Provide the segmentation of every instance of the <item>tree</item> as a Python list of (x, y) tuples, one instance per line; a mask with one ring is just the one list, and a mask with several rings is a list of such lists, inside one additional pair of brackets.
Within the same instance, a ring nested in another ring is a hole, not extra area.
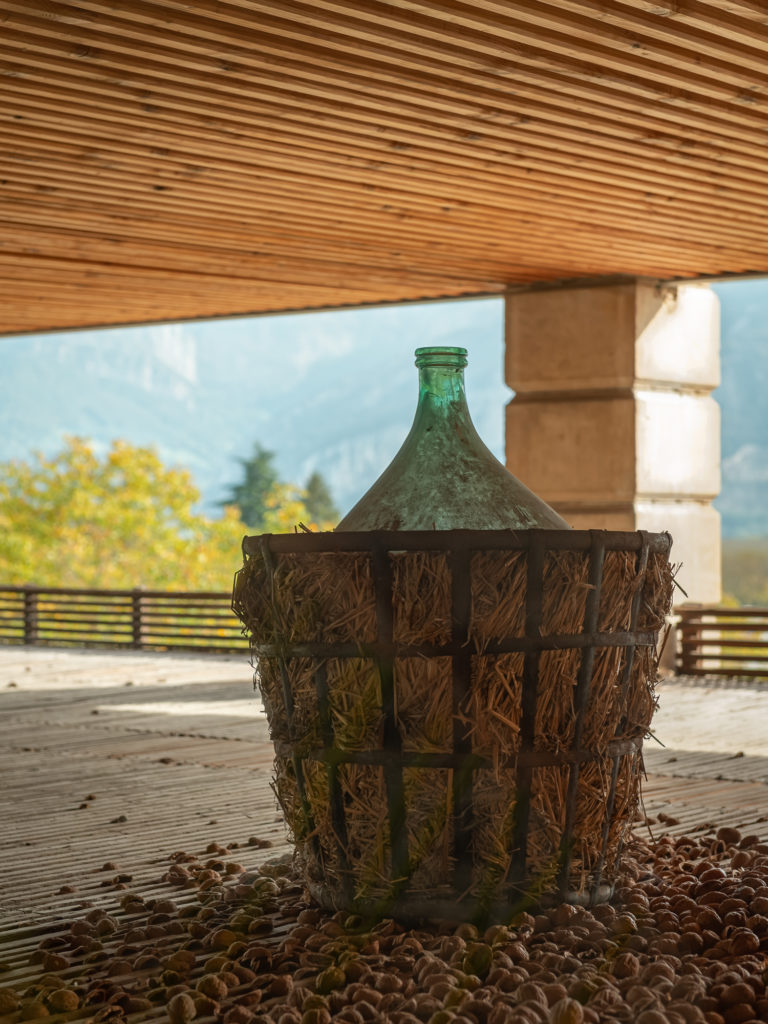
[(236, 507), (251, 533), (271, 533), (290, 532), (300, 523), (314, 530), (331, 530), (339, 519), (339, 515), (323, 477), (317, 472), (312, 473), (304, 490), (292, 483), (281, 481), (274, 465), (275, 454), (256, 443), (249, 458), (237, 460), (242, 468), (242, 480), (230, 488), (229, 494), (222, 504)]
[(305, 488), (305, 504), (310, 517), (315, 523), (331, 523), (335, 525), (341, 517), (335, 504), (329, 489), (322, 475), (315, 470), (308, 479)]
[(238, 460), (242, 469), (242, 480), (237, 484), (232, 486), (229, 494), (220, 505), (224, 507), (231, 506), (238, 508), (242, 519), (253, 532), (269, 532), (266, 527), (265, 518), (270, 510), (275, 509), (273, 490), (279, 482), (278, 473), (273, 464), (274, 453), (263, 448), (260, 444), (255, 443), (252, 455), (248, 458)]
[(151, 589), (230, 589), (233, 573), (241, 563), (240, 544), (246, 529), (235, 508), (225, 508), (222, 518), (214, 521), (191, 511), (201, 497), (187, 470), (165, 467), (153, 449), (137, 447), (116, 440), (108, 452), (100, 457), (86, 439), (68, 438), (62, 451), (50, 459), (37, 452), (29, 462), (14, 461), (0, 465), (0, 578), (4, 583), (128, 589), (139, 585)]

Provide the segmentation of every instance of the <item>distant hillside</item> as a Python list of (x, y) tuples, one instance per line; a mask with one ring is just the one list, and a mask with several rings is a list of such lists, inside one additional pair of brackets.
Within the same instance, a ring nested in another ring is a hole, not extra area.
[(471, 356), (466, 378), (469, 401), (478, 430), (498, 457), (504, 457), (504, 406), (512, 395), (503, 384), (502, 301), (482, 301), (110, 331), (83, 332), (0, 340), (3, 370), (0, 380), (0, 461), (26, 457), (33, 448), (53, 453), (66, 433), (89, 437), (106, 446), (114, 437), (157, 446), (165, 463), (189, 467), (203, 493), (205, 507), (212, 512), (238, 474), (237, 457), (247, 455), (256, 441), (275, 452), (282, 477), (302, 484), (315, 468), (326, 477), (339, 509), (348, 510), (395, 454), (411, 424), (418, 391), (412, 351), (421, 344), (464, 345)]
[(722, 312), (722, 385), (715, 393), (722, 411), (722, 493), (715, 503), (722, 516), (723, 536), (728, 537), (768, 537), (768, 279), (716, 285), (714, 289), (720, 297)]
[(750, 539), (726, 538), (723, 542), (723, 594), (735, 599), (738, 603), (764, 606), (768, 605), (768, 538)]

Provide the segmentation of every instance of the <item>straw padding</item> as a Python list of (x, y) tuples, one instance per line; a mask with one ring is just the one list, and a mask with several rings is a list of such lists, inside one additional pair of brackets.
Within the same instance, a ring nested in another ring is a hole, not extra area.
[(488, 900), (505, 889), (517, 851), (513, 839), (517, 801), (515, 764), (513, 760), (505, 765), (499, 764), (492, 769), (480, 769), (475, 774), (475, 784), (473, 795), (476, 823), (473, 838), (474, 869), (472, 890), (479, 898)]
[(576, 720), (574, 698), (583, 651), (576, 649), (542, 651), (539, 664), (539, 688), (535, 723), (534, 746), (538, 750), (567, 749), (573, 745)]
[(372, 642), (376, 636), (375, 598), (371, 559), (366, 553), (322, 553), (312, 552), (305, 555), (283, 554), (276, 563), (273, 573), (261, 560), (248, 559), (236, 577), (232, 607), (245, 624), (259, 623), (259, 638), (262, 643), (280, 641), (294, 643), (318, 641), (331, 642)]
[(531, 802), (529, 817), (526, 874), (542, 891), (552, 890), (559, 865), (559, 845), (565, 829), (566, 798), (571, 768), (567, 766), (545, 766), (532, 769)]
[(415, 896), (428, 898), (441, 888), (448, 894), (451, 890), (448, 881), (452, 876), (453, 865), (453, 826), (451, 797), (453, 772), (449, 769), (431, 769), (410, 767), (403, 770), (406, 802), (406, 826), (410, 859), (411, 876), (409, 891)]
[[(350, 863), (354, 865), (354, 897), (365, 902), (390, 897), (392, 889), (391, 848), (389, 829), (387, 797), (383, 769), (379, 766), (344, 764), (339, 769), (341, 792), (346, 814), (347, 847), (345, 852)], [(326, 882), (332, 881), (334, 875), (326, 873)]]
[[(456, 622), (456, 593), (449, 550), (405, 550), (388, 553), (389, 575), (368, 551), (284, 552), (251, 555), (237, 581), (234, 603), (253, 640), (259, 680), (277, 753), (274, 788), (292, 831), (311, 891), (327, 905), (358, 909), (409, 898), (428, 902), (447, 895), (487, 907), (496, 901), (511, 907), (524, 891), (538, 899), (559, 890), (586, 898), (617, 876), (622, 845), (637, 811), (642, 760), (637, 750), (655, 711), (656, 658), (652, 640), (671, 605), (672, 574), (665, 551), (607, 550), (598, 558), (600, 534), (581, 549), (568, 550), (569, 537), (543, 555), (540, 624), (530, 633), (530, 603), (527, 547), (484, 549), (478, 533), (478, 549), (470, 552), (467, 585), (470, 589), (467, 622)], [(523, 743), (526, 687), (533, 678), (535, 687), (531, 738)], [(399, 820), (404, 838), (395, 879), (390, 828)], [(470, 800), (471, 823), (457, 827), (460, 793)], [(603, 640), (583, 641), (587, 617)], [(469, 835), (468, 866), (459, 842), (462, 831)], [(391, 639), (377, 635), (377, 627), (390, 620)], [(599, 602), (588, 601), (598, 579)], [(524, 827), (525, 853), (517, 845)]]
[[(620, 688), (621, 672), (626, 659), (624, 647), (599, 648), (595, 651), (593, 672), (585, 715), (582, 743), (585, 748), (591, 750), (600, 749), (606, 736), (625, 738), (620, 726), (625, 712)], [(640, 730), (639, 735), (643, 735), (645, 730)]]
[(394, 663), (395, 696), (396, 700), (395, 712), (397, 725), (404, 751), (428, 753), (449, 753), (453, 746), (452, 687), (452, 663), (450, 657), (435, 658), (414, 657), (396, 659)]
[(637, 589), (643, 585), (646, 576), (645, 572), (638, 572), (634, 560), (626, 558), (626, 552), (616, 551), (608, 551), (605, 555), (602, 577), (602, 584), (598, 618), (598, 631), (621, 631), (630, 629), (632, 605)]
[(467, 726), (472, 737), (472, 749), (476, 753), (493, 760), (495, 768), (500, 759), (515, 756), (519, 749), (522, 692), (523, 654), (510, 653), (501, 655), (480, 655), (472, 657), (472, 687), (460, 710), (461, 719)]
[(655, 688), (657, 680), (657, 663), (654, 649), (636, 648), (633, 656), (631, 675), (628, 683), (624, 688), (624, 697), (621, 703), (625, 721), (617, 732), (621, 737), (644, 736), (648, 734), (652, 718), (658, 703)]
[[(310, 831), (303, 837), (304, 841), (298, 845), (305, 849), (310, 876), (319, 879), (330, 877), (341, 878), (343, 867), (341, 856), (341, 837), (335, 833), (331, 811), (330, 782), (327, 766), (317, 761), (307, 759), (302, 762), (302, 772), (304, 783)], [(301, 805), (291, 800), (286, 816), (290, 813), (298, 814), (299, 827), (303, 824), (305, 815)], [(290, 829), (295, 836), (297, 821), (288, 819)], [(291, 779), (290, 769), (286, 774), (286, 783)], [(283, 792), (278, 787), (278, 795)]]
[(553, 551), (546, 554), (544, 565), (542, 593), (542, 633), (552, 635), (581, 632), (588, 594), (591, 588), (588, 581), (589, 571), (589, 560), (582, 552), (568, 551)]
[(277, 756), (275, 760), (272, 786), (279, 804), (283, 811), (291, 836), (298, 849), (302, 849), (306, 840), (313, 831), (313, 825), (308, 806), (305, 808), (301, 798), (294, 765), (291, 758)]
[(511, 636), (520, 637), (524, 635), (526, 596), (526, 581), (527, 565), (525, 552), (485, 551), (476, 553), (471, 559), (471, 612), (469, 634), (477, 650), (482, 651), (489, 642), (502, 640)]
[(380, 679), (376, 664), (372, 659), (329, 659), (327, 666), (328, 703), (335, 746), (340, 750), (351, 751), (360, 751), (372, 749), (380, 745), (383, 718)]
[(657, 553), (650, 553), (648, 560), (637, 624), (637, 629), (655, 632), (661, 630), (665, 623), (666, 616), (671, 608), (674, 585), (674, 575), (677, 567), (670, 567), (667, 556)]
[[(320, 722), (318, 717), (317, 698), (315, 680), (316, 663), (311, 658), (294, 658), (282, 664), (277, 658), (265, 658), (258, 661), (256, 680), (260, 688), (270, 728), (270, 739), (288, 741), (300, 737), (300, 752), (305, 753), (321, 744)], [(290, 720), (286, 710), (283, 687), (285, 681), (291, 695), (293, 708)]]
[(640, 798), (640, 786), (643, 775), (642, 755), (638, 754), (624, 756), (619, 760), (618, 767), (613, 809), (609, 822), (605, 869), (604, 872), (607, 878), (614, 878), (619, 871), (621, 854), (630, 832), (632, 822), (636, 819)]
[[(597, 866), (599, 850), (594, 841), (594, 835), (602, 830), (606, 819), (606, 810), (611, 794), (613, 758), (603, 755), (581, 766), (573, 834), (572, 883), (577, 890), (585, 890)], [(622, 844), (631, 828), (637, 805), (636, 767), (637, 755), (631, 754), (620, 758), (614, 796), (614, 810), (608, 833), (609, 862), (606, 873), (608, 877), (613, 877), (617, 866), (616, 862)]]
[(414, 551), (389, 554), (393, 577), (392, 599), (393, 615), (393, 639), (404, 644), (446, 643), (450, 639), (451, 625), (451, 579), (446, 555), (431, 551)]
[[(291, 741), (289, 725), (282, 688), (281, 667), (277, 658), (262, 658), (256, 664), (254, 682), (261, 695), (269, 726), (270, 736), (273, 742), (281, 741), (286, 742)], [(291, 662), (291, 668), (301, 670), (299, 658)]]

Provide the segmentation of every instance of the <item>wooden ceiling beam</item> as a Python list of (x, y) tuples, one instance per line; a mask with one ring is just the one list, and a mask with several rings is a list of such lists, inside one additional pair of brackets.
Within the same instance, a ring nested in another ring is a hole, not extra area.
[[(322, 153), (324, 163), (349, 164), (379, 171), (403, 169), (412, 178), (420, 171), (431, 182), (436, 172), (456, 174), (463, 183), (468, 172), (487, 183), (500, 182), (518, 167), (590, 180), (596, 168), (604, 185), (606, 166), (612, 169), (612, 185), (618, 182), (646, 197), (651, 185), (684, 196), (715, 190), (727, 207), (731, 193), (745, 204), (762, 202), (763, 190), (754, 180), (754, 171), (765, 166), (759, 151), (749, 158), (721, 149), (710, 157), (687, 146), (679, 153), (659, 139), (638, 146), (637, 141), (592, 141), (588, 160), (582, 156), (588, 140), (587, 133), (547, 126), (504, 136), (488, 132), (481, 146), (446, 152), (437, 133), (431, 139), (429, 129), (415, 125), (409, 129), (412, 141), (383, 155), (376, 147), (375, 129), (366, 126), (359, 132), (317, 123), (314, 130), (298, 121), (287, 120), (279, 109), (252, 121), (249, 133), (227, 141), (226, 153), (222, 153), (221, 138), (213, 134), (211, 141), (156, 129), (127, 131), (107, 122), (107, 130), (82, 111), (68, 117), (66, 100), (55, 116), (40, 116), (32, 104), (12, 97), (7, 89), (8, 102), (0, 117), (13, 129), (15, 120), (24, 120), (24, 125), (15, 125), (17, 134), (37, 134), (47, 131), (59, 140), (89, 138), (92, 146), (101, 149), (126, 147), (130, 142), (143, 147), (148, 160), (165, 150), (177, 150), (177, 160), (192, 158), (205, 151), (222, 166), (262, 159), (266, 153), (279, 163), (284, 154), (314, 162)], [(733, 183), (724, 191), (722, 178), (727, 170)], [(691, 183), (690, 168), (694, 159), (699, 173)], [(573, 156), (581, 153), (578, 167), (574, 166)]]
[(98, 0), (6, 0), (0, 49), (0, 241), (0, 332), (61, 316), (81, 323), (293, 308), (477, 293), (497, 294), (508, 285), (620, 274), (676, 278), (768, 270), (768, 105), (768, 31), (756, 2), (599, 0), (274, 0)]
[[(490, 223), (510, 231), (522, 229), (530, 233), (530, 224), (535, 222), (537, 207), (534, 203), (528, 213), (519, 206), (513, 209), (472, 206), (450, 208), (446, 211), (434, 204), (424, 208), (412, 201), (382, 212), (381, 197), (357, 196), (352, 189), (342, 203), (338, 191), (334, 200), (329, 196), (320, 208), (307, 197), (305, 186), (287, 179), (278, 183), (270, 182), (268, 199), (264, 197), (264, 189), (238, 190), (235, 183), (229, 181), (225, 196), (220, 199), (214, 187), (209, 203), (205, 194), (174, 198), (174, 202), (192, 204), (189, 209), (235, 211), (240, 205), (247, 205), (253, 216), (258, 218), (280, 209), (301, 211), (301, 223), (314, 223), (327, 230), (348, 212), (348, 203), (353, 201), (361, 222), (357, 229), (368, 233), (371, 229), (389, 232), (393, 242), (396, 231), (398, 239), (432, 237), (437, 244), (442, 238), (450, 246), (450, 236), (461, 230), (470, 241), (473, 232), (481, 246), (486, 245)], [(83, 198), (131, 193), (154, 201), (156, 209), (170, 200), (166, 193), (157, 196), (153, 191), (156, 175), (143, 182), (123, 168), (99, 169), (90, 191), (83, 194)], [(16, 173), (62, 199), (69, 194), (67, 177), (73, 165), (61, 160), (49, 163), (48, 168), (38, 169), (30, 159), (22, 159), (16, 169), (10, 157), (0, 163), (6, 181), (12, 184)], [(610, 221), (603, 225), (602, 232), (632, 237), (634, 242), (652, 250), (659, 243), (663, 248), (667, 243), (656, 238), (652, 230), (648, 230), (647, 218), (640, 216), (631, 223), (622, 218), (620, 227)], [(593, 222), (591, 211), (582, 206), (567, 216), (548, 211), (548, 219), (557, 229), (572, 232), (580, 220)], [(125, 173), (134, 178), (129, 188), (121, 183)], [(760, 234), (757, 249), (764, 249), (765, 238)], [(254, 230), (259, 231), (259, 219), (254, 219)], [(636, 231), (636, 224), (644, 224), (643, 232)], [(713, 234), (704, 230), (702, 241)], [(667, 228), (668, 233), (674, 228), (670, 218)]]
[[(77, 232), (1, 223), (0, 251), (27, 251), (54, 256), (59, 253), (111, 264), (125, 263), (140, 266), (174, 266), (191, 270), (200, 265), (237, 277), (248, 277), (260, 270), (263, 262), (269, 267), (268, 273), (277, 279), (285, 275), (290, 277), (290, 267), (275, 266), (275, 261), (240, 253), (224, 253), (217, 249), (123, 240), (110, 236), (103, 237)], [(575, 268), (588, 262), (592, 273), (608, 274), (615, 260), (634, 261), (634, 274), (647, 275), (651, 266), (662, 258), (665, 246), (632, 233), (607, 232), (601, 240), (600, 251), (596, 251), (588, 224), (577, 226), (566, 236), (556, 224), (543, 227), (529, 223), (522, 226), (518, 234), (520, 239), (519, 256), (511, 266), (530, 264), (545, 266), (544, 256), (558, 243), (557, 276), (572, 276)], [(482, 257), (474, 258), (459, 255), (440, 275), (448, 280), (454, 275), (474, 279), (478, 290), (496, 290), (505, 283), (514, 283), (514, 272), (499, 279), (484, 277), (485, 268)], [(719, 245), (705, 272), (715, 274), (723, 271), (722, 261), (744, 260), (739, 269), (743, 272), (751, 270), (764, 254), (742, 249), (733, 252), (725, 245)], [(688, 259), (695, 267), (707, 250), (681, 239), (676, 255), (677, 265)], [(421, 281), (423, 294), (429, 294), (427, 274), (410, 274), (406, 271), (404, 280)], [(350, 275), (358, 266), (352, 252), (346, 265)], [(482, 247), (483, 236), (481, 231), (476, 239)], [(665, 265), (664, 276), (672, 276)], [(331, 267), (326, 273), (332, 279)], [(370, 269), (371, 278), (377, 275)]]
[[(526, 46), (551, 60), (553, 52), (582, 63), (590, 57), (598, 68), (611, 67), (635, 76), (641, 62), (643, 80), (662, 80), (688, 87), (690, 74), (698, 86), (726, 81), (749, 87), (752, 70), (765, 77), (766, 71), (753, 27), (738, 46), (714, 33), (691, 27), (684, 37), (670, 29), (669, 20), (617, 5), (612, 13), (599, 3), (560, 3), (556, 5), (525, 0), (513, 4), (463, 3), (456, 0), (392, 0), (388, 3), (366, 0), (261, 0), (256, 8), (252, 3), (217, 3), (212, 0), (197, 0), (193, 11), (181, 1), (159, 5), (141, 0), (124, 0), (117, 14), (113, 4), (97, 0), (84, 0), (75, 6), (48, 0), (47, 19), (86, 28), (98, 46), (101, 28), (127, 33), (132, 22), (154, 30), (163, 29), (234, 46), (237, 52), (269, 32), (313, 47), (341, 49), (345, 54), (368, 53), (367, 46), (374, 45), (379, 56), (418, 52), (419, 58), (477, 66), (483, 57), (508, 60), (510, 50)], [(23, 16), (29, 7), (18, 0), (6, 6)], [(683, 68), (687, 78), (680, 82), (678, 72)]]
[(93, 214), (93, 202), (77, 196), (70, 191), (66, 198), (66, 210), (59, 209), (61, 199), (48, 195), (16, 193), (5, 206), (2, 217), (6, 224), (68, 228), (122, 239), (127, 245), (132, 241), (174, 239), (177, 244), (193, 246), (208, 243), (215, 234), (217, 249), (231, 252), (254, 251), (276, 258), (281, 254), (287, 259), (310, 257), (337, 263), (354, 262), (358, 265), (400, 267), (412, 270), (417, 259), (419, 272), (427, 274), (450, 274), (452, 269), (460, 265), (463, 273), (484, 274), (489, 281), (503, 281), (523, 265), (522, 257), (531, 262), (530, 251), (524, 251), (516, 259), (491, 236), (487, 225), (479, 224), (479, 231), (471, 238), (467, 230), (463, 231), (464, 243), (458, 253), (449, 236), (441, 243), (438, 239), (425, 253), (418, 231), (408, 236), (387, 234), (371, 225), (359, 226), (356, 236), (331, 237), (324, 223), (303, 220), (301, 234), (285, 214), (280, 222), (279, 210), (262, 211), (261, 222), (254, 221), (250, 233), (232, 221), (188, 216), (158, 223), (149, 210), (134, 210), (130, 218), (115, 203), (110, 214), (101, 209), (98, 214)]
[[(503, 88), (492, 90), (475, 81), (466, 89), (457, 76), (452, 89), (446, 81), (430, 81), (431, 92), (417, 86), (417, 79), (401, 84), (390, 79), (379, 82), (370, 75), (359, 82), (323, 70), (312, 76), (294, 77), (283, 67), (277, 81), (262, 67), (259, 74), (249, 67), (247, 80), (236, 80), (237, 94), (232, 94), (233, 79), (226, 80), (218, 94), (215, 79), (207, 76), (203, 84), (192, 75), (175, 89), (159, 72), (154, 78), (131, 68), (129, 80), (106, 81), (89, 62), (47, 58), (40, 67), (55, 65), (53, 89), (67, 88), (81, 80), (91, 99), (93, 83), (125, 102), (133, 100), (136, 109), (127, 111), (150, 125), (164, 118), (175, 124), (180, 111), (200, 128), (215, 123), (220, 132), (229, 122), (240, 134), (263, 109), (263, 97), (273, 95), (293, 99), (295, 107), (329, 100), (326, 110), (342, 126), (358, 107), (364, 121), (390, 116), (395, 127), (413, 111), (439, 123), (450, 110), (465, 119), (458, 127), (466, 131), (468, 124), (494, 128), (494, 121), (508, 113), (511, 127), (520, 128), (533, 121), (549, 118), (565, 127), (564, 118), (596, 133), (626, 135), (630, 124), (642, 126), (647, 133), (659, 133), (659, 140), (679, 138), (683, 127), (688, 146), (700, 139), (712, 147), (721, 139), (724, 151), (730, 150), (740, 137), (740, 122), (744, 120), (744, 142), (762, 147), (765, 132), (754, 127), (755, 119), (766, 119), (762, 111), (748, 108), (724, 111), (720, 122), (714, 105), (708, 104), (699, 114), (687, 113), (685, 125), (681, 125), (679, 105), (667, 109), (658, 99), (649, 107), (648, 97), (612, 96), (609, 86), (600, 90), (600, 102), (584, 98), (574, 103), (578, 83), (565, 83), (568, 91), (561, 96), (550, 87), (558, 81), (548, 75), (548, 92), (542, 96), (542, 81), (527, 69), (514, 83), (513, 93), (505, 82), (499, 83)], [(18, 52), (18, 62), (7, 58), (0, 65), (6, 74), (27, 81), (35, 75), (26, 44)], [(529, 122), (521, 112), (527, 99), (535, 104)], [(158, 86), (163, 87), (162, 105), (147, 102), (147, 90), (152, 91), (152, 100), (159, 101)], [(211, 103), (211, 96), (223, 94), (228, 102), (222, 104)], [(653, 142), (655, 134), (628, 137)], [(14, 41), (7, 42), (6, 54), (13, 52)], [(258, 104), (251, 93), (258, 88)], [(249, 115), (245, 126), (241, 114)], [(693, 127), (699, 135), (691, 137)]]
[[(0, 162), (6, 182), (13, 182), (16, 162), (30, 181), (34, 178), (36, 165), (44, 163), (59, 170), (64, 181), (69, 180), (77, 168), (88, 163), (94, 193), (103, 193), (108, 182), (121, 189), (123, 177), (129, 177), (131, 190), (140, 194), (150, 193), (158, 187), (180, 191), (182, 200), (218, 204), (222, 209), (256, 201), (264, 182), (269, 181), (272, 194), (325, 188), (335, 199), (326, 211), (333, 219), (343, 213), (345, 203), (352, 201), (374, 214), (381, 213), (382, 197), (397, 210), (436, 217), (448, 212), (454, 223), (471, 217), (482, 220), (488, 216), (503, 216), (504, 192), (478, 194), (469, 190), (458, 204), (448, 196), (436, 197), (429, 195), (429, 181), (411, 179), (397, 190), (392, 183), (373, 199), (357, 193), (354, 173), (345, 169), (328, 170), (326, 178), (306, 178), (302, 173), (303, 161), (266, 168), (237, 168), (238, 174), (225, 174), (221, 168), (207, 169), (204, 175), (189, 175), (184, 164), (172, 165), (167, 158), (150, 161), (150, 172), (140, 157), (102, 157), (99, 151), (80, 153), (77, 147), (58, 143), (56, 150), (59, 158), (54, 165), (47, 156), (51, 148), (44, 137), (36, 148), (28, 134), (24, 147)], [(743, 208), (740, 215), (727, 209), (704, 226), (697, 217), (695, 204), (686, 214), (683, 196), (677, 196), (675, 205), (659, 212), (667, 230), (684, 229), (690, 239), (718, 237), (725, 241), (732, 233), (761, 247), (766, 241), (764, 233), (754, 225), (754, 210), (767, 206), (764, 199)], [(581, 197), (580, 216), (589, 215), (593, 223), (611, 225), (613, 205), (599, 203), (599, 192), (573, 188), (568, 198)], [(628, 196), (621, 211), (624, 225), (637, 228), (654, 215), (653, 203)], [(526, 188), (523, 177), (517, 189), (515, 208), (521, 213), (536, 214), (541, 199)], [(558, 181), (548, 183), (554, 192), (547, 199), (550, 215), (567, 219), (570, 206), (554, 193)], [(547, 175), (539, 174), (538, 180), (547, 184)], [(51, 178), (49, 188), (60, 189)], [(368, 184), (376, 187), (375, 177)], [(508, 184), (515, 188), (514, 178)]]
[[(334, 49), (326, 35), (319, 46), (316, 35), (297, 29), (289, 20), (287, 37), (269, 32), (270, 20), (258, 13), (257, 40), (247, 50), (243, 34), (218, 40), (227, 47), (223, 56), (213, 57), (201, 39), (198, 25), (191, 39), (183, 36), (183, 24), (177, 22), (177, 31), (153, 42), (151, 60), (146, 58), (146, 34), (130, 26), (131, 7), (121, 7), (124, 20), (106, 17), (98, 22), (105, 31), (95, 31), (88, 19), (70, 18), (81, 24), (30, 17), (26, 4), (17, 4), (22, 10), (7, 13), (7, 45), (17, 44), (28, 56), (33, 47), (35, 56), (58, 55), (67, 62), (87, 65), (105, 76), (105, 68), (130, 68), (138, 56), (137, 73), (156, 74), (168, 82), (204, 82), (205, 89), (232, 94), (233, 85), (246, 85), (252, 67), (270, 71), (273, 82), (292, 70), (314, 68), (318, 78), (335, 72), (342, 82), (358, 81), (361, 89), (381, 75), (392, 84), (399, 81), (407, 89), (416, 80), (432, 85), (434, 76), (443, 81), (446, 94), (452, 94), (462, 78), (487, 87), (490, 81), (500, 90), (514, 91), (517, 80), (537, 71), (545, 76), (546, 92), (557, 92), (565, 68), (552, 67), (551, 56), (543, 66), (527, 53), (500, 49), (507, 62), (503, 67), (484, 69), (471, 47), (465, 50), (463, 59), (454, 58), (430, 62), (429, 67), (421, 66), (417, 44), (392, 53), (380, 45), (368, 44), (355, 63), (343, 46), (344, 36)], [(624, 80), (609, 76), (602, 58), (588, 70), (583, 61), (578, 64), (576, 81), (563, 81), (563, 91), (570, 94), (579, 84), (603, 105), (612, 92), (618, 91), (616, 107), (626, 107), (634, 88), (636, 102), (670, 100), (677, 113), (694, 101), (704, 116), (737, 119), (748, 98), (723, 85), (716, 75), (706, 103), (701, 101), (702, 90), (694, 91), (695, 71), (703, 62), (694, 57), (681, 85), (658, 86), (643, 72)], [(160, 5), (178, 8), (180, 20), (184, 0)], [(754, 84), (753, 76), (743, 79), (745, 89)], [(143, 4), (144, 8), (157, 9), (158, 4)], [(293, 0), (286, 10), (296, 13)]]

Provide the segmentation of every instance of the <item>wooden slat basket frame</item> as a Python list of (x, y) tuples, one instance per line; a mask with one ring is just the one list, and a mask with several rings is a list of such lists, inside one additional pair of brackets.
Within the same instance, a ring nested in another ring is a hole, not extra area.
[[(570, 836), (577, 811), (577, 788), (581, 766), (598, 755), (583, 746), (582, 737), (596, 649), (622, 647), (626, 652), (619, 687), (627, 690), (638, 648), (655, 648), (659, 632), (637, 629), (645, 586), (635, 586), (628, 630), (597, 631), (606, 552), (622, 552), (634, 556), (634, 570), (642, 585), (650, 555), (660, 555), (667, 565), (672, 538), (667, 533), (527, 530), (523, 531), (437, 531), (303, 534), (246, 537), (242, 545), (246, 563), (260, 561), (267, 571), (268, 590), (274, 591), (276, 565), (282, 555), (311, 555), (323, 552), (355, 552), (369, 555), (373, 569), (377, 634), (374, 642), (346, 643), (293, 642), (285, 635), (260, 643), (247, 619), (236, 580), (233, 608), (251, 631), (253, 659), (274, 659), (279, 666), (289, 739), (275, 741), (276, 754), (292, 762), (302, 811), (307, 817), (306, 842), (318, 863), (323, 858), (306, 793), (305, 762), (319, 761), (327, 767), (331, 817), (339, 862), (343, 865), (341, 891), (314, 878), (308, 885), (313, 896), (326, 906), (405, 919), (505, 920), (524, 907), (561, 898), (588, 905), (611, 897), (613, 879), (604, 877), (609, 830), (614, 816), (617, 778), (622, 757), (635, 757), (641, 771), (642, 736), (619, 739), (607, 736), (601, 754), (610, 756), (612, 768), (598, 864), (587, 889), (574, 890), (570, 880), (571, 850)], [(470, 559), (479, 552), (526, 552), (525, 624), (523, 634), (486, 644), (485, 654), (522, 653), (523, 669), (519, 754), (516, 759), (517, 802), (513, 838), (514, 854), (504, 896), (480, 900), (467, 896), (472, 871), (473, 779), (477, 771), (490, 766), (488, 759), (473, 752), (469, 730), (456, 711), (472, 686), (470, 620)], [(425, 899), (409, 893), (409, 853), (405, 822), (404, 769), (414, 766), (452, 769), (453, 865), (450, 893)], [(392, 891), (388, 898), (372, 903), (354, 898), (354, 865), (347, 860), (347, 827), (338, 771), (346, 764), (381, 766), (384, 774), (391, 845)], [(448, 753), (405, 752), (396, 722), (394, 668), (396, 658), (415, 657), (452, 659), (453, 749)], [(393, 580), (391, 554), (417, 551), (440, 552), (447, 555), (451, 578), (451, 626), (449, 642), (440, 644), (401, 644), (393, 637)], [(325, 667), (327, 659), (362, 658), (373, 658), (380, 676), (383, 719), (380, 748), (365, 750), (339, 749), (335, 742)], [(545, 892), (525, 872), (533, 771), (549, 764), (570, 767), (565, 821), (554, 882)], [(576, 719), (573, 745), (555, 752), (534, 748), (540, 658), (545, 651), (581, 650), (574, 700)], [(548, 552), (582, 552), (588, 560), (588, 595), (579, 633), (542, 634), (543, 573)], [(302, 749), (294, 726), (289, 664), (295, 658), (313, 659), (317, 714), (323, 743), (314, 750)]]

